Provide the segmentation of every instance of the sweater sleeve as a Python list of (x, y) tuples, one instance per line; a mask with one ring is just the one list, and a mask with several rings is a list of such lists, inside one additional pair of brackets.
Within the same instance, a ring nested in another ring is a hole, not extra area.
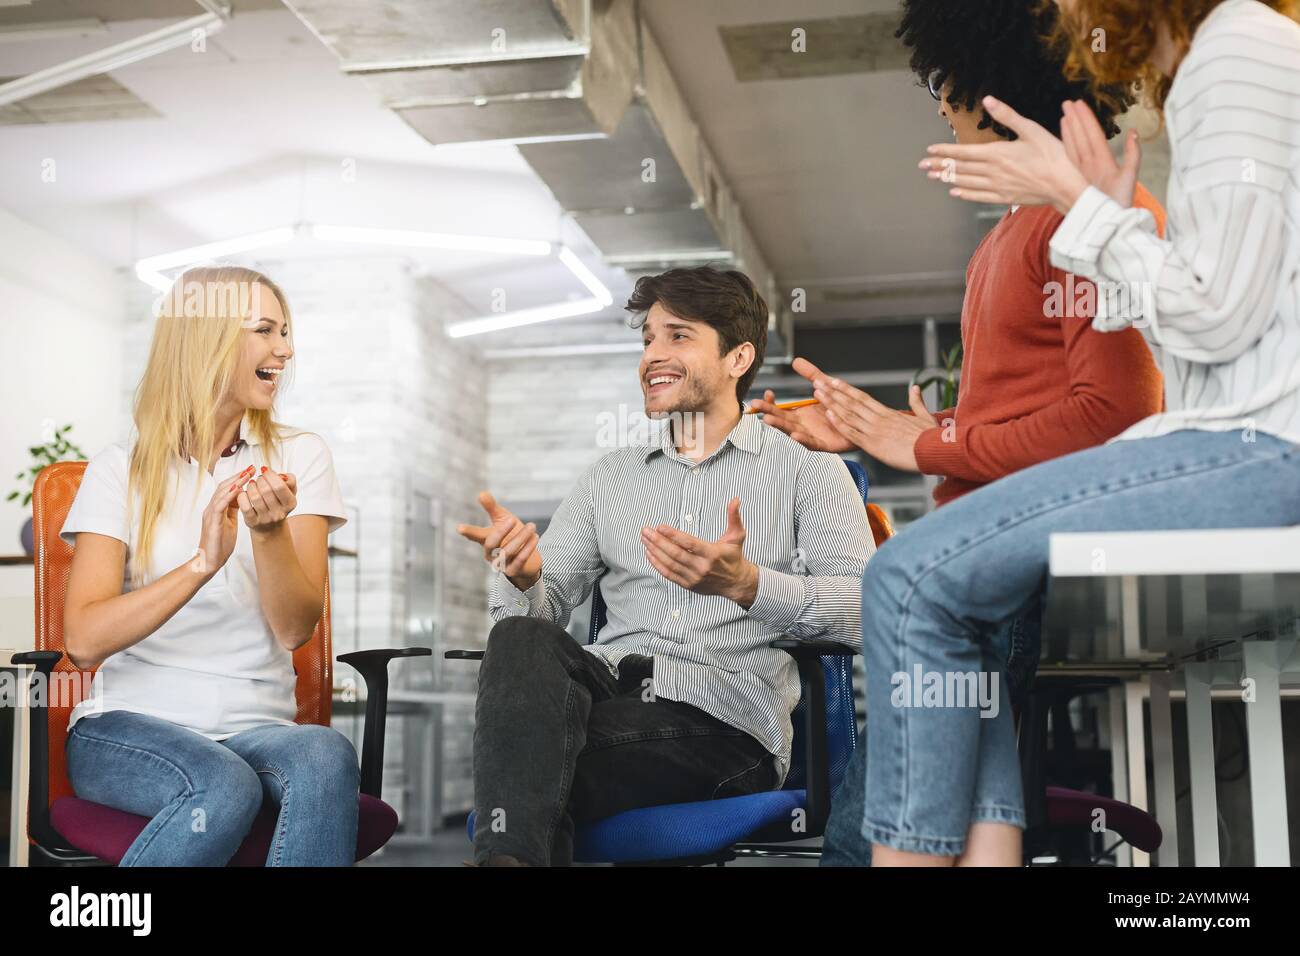
[(1126, 308), (1099, 313), (1096, 326), (1103, 332), (1137, 324), (1152, 343), (1174, 356), (1200, 364), (1232, 362), (1257, 343), (1274, 319), (1279, 274), (1284, 276), (1288, 226), (1284, 191), (1294, 171), (1297, 124), (1293, 117), (1268, 117), (1260, 105), (1270, 95), (1268, 57), (1278, 55), (1267, 39), (1234, 34), (1188, 56), (1180, 70), (1181, 102), (1167, 106), (1176, 118), (1169, 131), (1184, 184), (1185, 221), (1170, 241), (1155, 236), (1143, 211), (1123, 208), (1091, 186), (1067, 214), (1051, 243), (1054, 261), (1066, 268), (1138, 293)]
[(1119, 337), (1096, 335), (1091, 328), (1095, 290), (1087, 281), (1050, 266), (1046, 240), (1029, 253), (1035, 274), (1058, 288), (1073, 288), (1076, 292), (1072, 313), (1060, 319), (1068, 380), (1065, 396), (1011, 421), (962, 426), (959, 408), (954, 416), (920, 434), (914, 449), (920, 471), (984, 484), (1050, 459), (1103, 443), (1161, 408), (1162, 379), (1140, 334), (1130, 328)]

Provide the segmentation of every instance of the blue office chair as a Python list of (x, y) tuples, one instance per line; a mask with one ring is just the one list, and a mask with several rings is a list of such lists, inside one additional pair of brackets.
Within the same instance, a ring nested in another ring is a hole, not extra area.
[[(791, 767), (781, 790), (724, 799), (638, 808), (575, 827), (575, 862), (656, 865), (722, 865), (741, 856), (817, 858), (821, 848), (789, 844), (823, 835), (833, 792), (838, 788), (857, 742), (852, 673), (853, 648), (831, 642), (781, 638), (770, 643), (795, 658), (802, 687), (801, 699), (791, 716), (794, 730)], [(597, 581), (593, 594), (589, 644), (595, 641), (606, 620), (606, 610)], [(865, 505), (868, 494), (868, 478), (859, 464), (845, 460)], [(483, 651), (450, 651), (444, 657), (451, 659), (482, 659)], [(466, 827), (472, 840), (475, 820), (472, 813)]]

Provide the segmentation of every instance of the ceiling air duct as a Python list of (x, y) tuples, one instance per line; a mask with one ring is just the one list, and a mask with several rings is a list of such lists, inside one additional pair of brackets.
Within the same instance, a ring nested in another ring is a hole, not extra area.
[(781, 305), (773, 277), (654, 40), (641, 21), (635, 0), (378, 0), (284, 0), (341, 60), (343, 71), (369, 85), (387, 106), (431, 143), (513, 141), (575, 223), (584, 230), (607, 263), (635, 273), (678, 265), (710, 263), (745, 270), (771, 305), (768, 354), (775, 361), (791, 353), (791, 316)]

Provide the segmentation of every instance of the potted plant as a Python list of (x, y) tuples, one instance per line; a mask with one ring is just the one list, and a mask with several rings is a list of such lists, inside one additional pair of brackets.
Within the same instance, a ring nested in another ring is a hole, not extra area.
[[(32, 490), (36, 478), (45, 466), (66, 460), (85, 460), (86, 456), (80, 448), (68, 441), (66, 434), (74, 427), (70, 423), (54, 432), (52, 440), (40, 445), (28, 448), (34, 462), (30, 470), (17, 472), (16, 478), (27, 483), (28, 488), (14, 490), (8, 495), (6, 500), (13, 501), (21, 496), (21, 507), (28, 508), (32, 497)], [(34, 555), (33, 521), (29, 516), (21, 531), (21, 540), (25, 555)]]
[(919, 385), (923, 391), (930, 386), (937, 384), (941, 386), (939, 408), (946, 409), (955, 407), (957, 401), (958, 387), (962, 361), (962, 345), (958, 341), (947, 353), (943, 359), (944, 364), (942, 369), (921, 369), (914, 374), (912, 384)]

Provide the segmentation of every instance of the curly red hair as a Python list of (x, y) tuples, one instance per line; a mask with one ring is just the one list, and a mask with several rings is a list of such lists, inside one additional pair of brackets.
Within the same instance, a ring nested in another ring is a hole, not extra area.
[[(1150, 60), (1157, 41), (1156, 26), (1162, 21), (1168, 24), (1175, 46), (1183, 50), (1207, 15), (1225, 0), (1070, 0), (1061, 4), (1058, 25), (1052, 40), (1064, 49), (1066, 74), (1073, 78), (1087, 78), (1095, 89), (1109, 85), (1132, 86), (1146, 102), (1158, 109), (1162, 108), (1172, 80), (1158, 71)], [(1266, 6), (1292, 17), (1296, 16), (1297, 0), (1261, 0)], [(1099, 39), (1104, 39), (1104, 51), (1094, 48)], [(1057, 0), (1045, 0), (1045, 4), (1057, 5)]]

